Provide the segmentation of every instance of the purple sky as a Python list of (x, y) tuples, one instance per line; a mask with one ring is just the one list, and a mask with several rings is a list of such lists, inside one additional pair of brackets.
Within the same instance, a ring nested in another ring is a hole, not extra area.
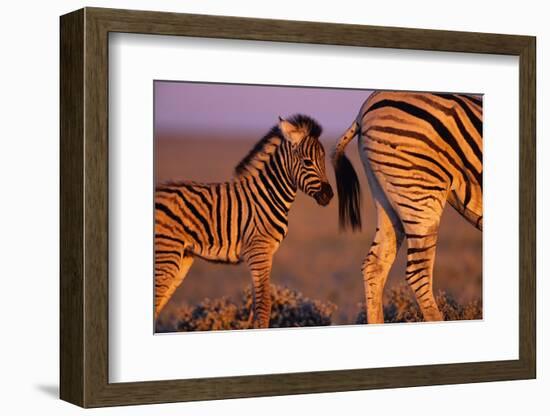
[(339, 89), (219, 84), (155, 81), (155, 130), (157, 135), (168, 135), (172, 137), (182, 133), (191, 134), (206, 134), (220, 136), (227, 132), (229, 137), (235, 140), (235, 134), (241, 134), (249, 139), (252, 134), (261, 138), (276, 122), (279, 115), (285, 117), (298, 113), (306, 114), (316, 119), (324, 128), (323, 138), (328, 139), (343, 133), (353, 120), (361, 105), (370, 94), (371, 90), (353, 90)]

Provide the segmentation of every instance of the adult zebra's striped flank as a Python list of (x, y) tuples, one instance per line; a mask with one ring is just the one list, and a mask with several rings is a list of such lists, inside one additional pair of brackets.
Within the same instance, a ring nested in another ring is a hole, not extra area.
[(326, 177), (324, 149), (319, 140), (322, 130), (317, 122), (305, 115), (297, 115), (287, 120), (281, 119), (236, 167), (234, 177), (227, 183), (204, 183), (186, 182), (166, 184), (157, 187), (155, 195), (155, 318), (187, 275), (195, 257), (217, 262), (230, 263), (246, 262), (252, 275), (254, 304), (251, 316), (255, 327), (268, 328), (271, 308), (270, 275), (273, 256), (286, 234), (288, 227), (288, 214), (298, 189), (315, 199), (319, 205), (326, 206), (334, 195)]
[(340, 225), (344, 228), (350, 226), (355, 229), (361, 228), (359, 182), (353, 167), (344, 154), (347, 144), (357, 135), (359, 152), (365, 169), (377, 212), (377, 225), (375, 237), (362, 266), (365, 291), (368, 323), (384, 323), (382, 298), (384, 286), (397, 252), (406, 236), (408, 245), (406, 273), (406, 280), (414, 292), (425, 320), (443, 320), (433, 295), (433, 270), (440, 219), (447, 201), (472, 224), (482, 231), (482, 100), (474, 96), (461, 94), (441, 94), (380, 91), (372, 94), (362, 106), (356, 119), (338, 142), (333, 157), (338, 189)]

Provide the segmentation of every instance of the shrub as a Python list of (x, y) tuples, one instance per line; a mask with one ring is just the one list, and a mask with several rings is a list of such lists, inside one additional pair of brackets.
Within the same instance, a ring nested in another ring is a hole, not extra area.
[[(244, 290), (236, 303), (227, 298), (213, 299), (206, 299), (195, 306), (183, 306), (173, 310), (169, 313), (162, 316), (157, 323), (156, 332), (227, 330), (249, 328), (249, 319), (252, 302), (252, 292), (250, 286)], [(270, 321), (270, 328), (279, 328), (313, 326), (324, 326), (331, 325), (331, 317), (337, 307), (332, 303), (309, 299), (298, 291), (272, 284), (271, 289), (272, 307)]]
[[(415, 299), (407, 285), (400, 285), (392, 289), (384, 306), (384, 317), (385, 323), (420, 322), (424, 321), (421, 311)], [(453, 297), (444, 292), (439, 292), (436, 296), (436, 301), (445, 321), (482, 319), (482, 304), (480, 300), (475, 300), (461, 306)], [(360, 311), (356, 319), (356, 324), (362, 324), (366, 323), (366, 311), (364, 303), (360, 303)]]

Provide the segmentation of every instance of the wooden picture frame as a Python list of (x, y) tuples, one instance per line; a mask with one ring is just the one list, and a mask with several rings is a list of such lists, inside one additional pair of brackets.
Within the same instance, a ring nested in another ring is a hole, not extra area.
[[(536, 333), (535, 246), (536, 242), (535, 137), (536, 92), (535, 87), (535, 37), (523, 36), (396, 28), (156, 12), (85, 8), (63, 16), (60, 20), (61, 110), (61, 173), (60, 364), (60, 395), (62, 399), (83, 407), (92, 407), (294, 394), (346, 391), (368, 389), (525, 379), (536, 378)], [(109, 383), (108, 374), (108, 60), (108, 36), (111, 32), (321, 44), (509, 55), (519, 56), (520, 183), (519, 324), (519, 360), (347, 370), (127, 383)]]

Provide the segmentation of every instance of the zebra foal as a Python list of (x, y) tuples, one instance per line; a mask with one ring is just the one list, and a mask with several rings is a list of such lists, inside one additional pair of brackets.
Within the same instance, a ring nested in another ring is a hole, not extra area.
[(479, 98), (468, 95), (379, 91), (372, 94), (362, 106), (356, 119), (337, 144), (333, 157), (338, 189), (340, 223), (343, 228), (350, 227), (357, 230), (361, 227), (359, 182), (353, 167), (344, 152), (347, 145), (354, 137), (358, 137), (358, 148), (374, 201), (377, 215), (377, 228), (372, 244), (362, 266), (368, 323), (383, 323), (383, 291), (390, 268), (405, 237), (408, 245), (407, 255), (406, 280), (413, 291), (425, 320), (443, 320), (433, 294), (433, 270), (440, 219), (447, 202), (474, 226), (482, 231), (482, 103)]
[(155, 318), (158, 315), (187, 274), (196, 256), (210, 261), (236, 264), (245, 261), (249, 268), (253, 284), (253, 325), (258, 328), (268, 328), (271, 308), (270, 277), (273, 256), (287, 233), (288, 225), (288, 214), (298, 189), (315, 199), (319, 205), (326, 206), (334, 195), (326, 177), (324, 149), (319, 140), (322, 130), (320, 125), (312, 119), (303, 115), (297, 115), (287, 120), (281, 119), (238, 165), (231, 181), (223, 183), (207, 183), (185, 182), (159, 185), (155, 193)]

